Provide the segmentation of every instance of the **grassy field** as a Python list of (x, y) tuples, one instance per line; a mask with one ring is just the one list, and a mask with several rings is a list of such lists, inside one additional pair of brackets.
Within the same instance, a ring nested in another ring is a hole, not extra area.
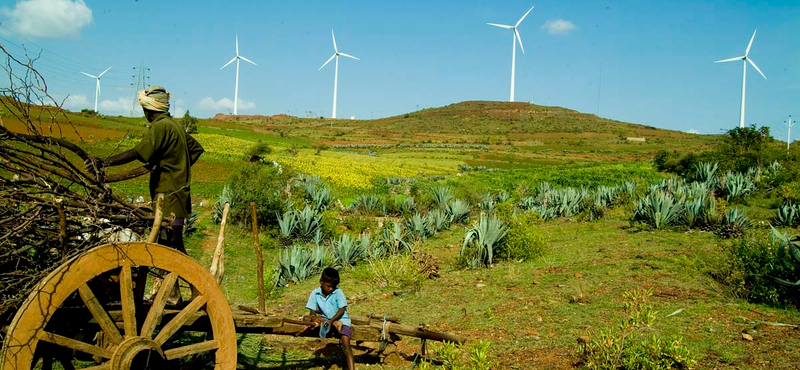
[[(800, 315), (795, 308), (752, 304), (734, 296), (712, 276), (722, 263), (728, 242), (711, 233), (688, 229), (646, 231), (631, 224), (632, 204), (609, 210), (600, 221), (589, 222), (575, 216), (530, 225), (547, 240), (543, 256), (528, 262), (503, 261), (482, 269), (465, 269), (457, 259), (467, 226), (457, 225), (413, 246), (416, 251), (433, 256), (439, 267), (439, 278), (426, 280), (412, 289), (382, 283), (371, 265), (365, 262), (343, 270), (341, 287), (347, 295), (351, 314), (385, 313), (399, 317), (406, 324), (426, 324), (434, 330), (454, 332), (469, 339), (471, 345), (482, 339), (491, 342), (490, 356), (498, 369), (570, 369), (578, 366), (577, 340), (614, 326), (625, 319), (623, 293), (636, 289), (652, 290), (651, 302), (656, 313), (654, 324), (640, 335), (679, 336), (698, 359), (697, 369), (792, 369), (800, 367), (800, 338), (796, 327), (773, 325), (769, 323), (798, 324)], [(187, 240), (190, 254), (208, 266), (219, 228), (211, 220), (212, 206), (232, 173), (249, 164), (249, 150), (260, 141), (269, 145), (272, 152), (263, 156), (263, 166), (281, 165), (299, 173), (319, 175), (331, 188), (334, 199), (347, 205), (360, 194), (395, 195), (397, 181), (409, 181), (409, 188), (422, 189), (444, 185), (454, 190), (454, 195), (475, 205), (485, 193), (506, 192), (518, 200), (543, 181), (554, 185), (592, 188), (635, 181), (641, 189), (668, 176), (654, 170), (649, 161), (658, 150), (698, 151), (710, 148), (720, 140), (719, 136), (689, 134), (604, 119), (561, 108), (537, 106), (523, 103), (465, 102), (395, 117), (366, 121), (304, 119), (293, 117), (228, 117), (200, 120), (197, 139), (207, 151), (193, 168), (192, 190), (201, 228)], [(239, 348), (239, 364), (249, 369), (316, 369), (342, 362), (338, 356), (318, 358), (314, 351), (336, 342), (275, 336), (242, 335)], [(142, 119), (68, 115), (75, 128), (62, 136), (77, 141), (96, 155), (107, 155), (131, 148), (147, 127)], [(248, 228), (232, 224), (226, 234), (226, 277), (221, 287), (232, 304), (256, 305), (255, 259)], [(267, 308), (275, 315), (300, 316), (309, 292), (319, 284), (314, 279), (271, 290)], [(774, 197), (755, 197), (744, 206), (759, 231), (765, 230), (777, 207)], [(383, 369), (408, 369), (420, 341), (406, 338), (400, 344), (401, 360), (374, 366)], [(275, 241), (276, 230), (262, 230), (261, 239), (268, 270), (276, 268), (281, 247)], [(114, 185), (116, 190), (130, 197), (147, 196), (147, 179), (141, 178)], [(343, 224), (351, 213), (339, 210), (334, 217)], [(754, 341), (742, 340), (742, 331), (753, 331)], [(367, 222), (374, 226), (385, 218), (367, 216)], [(626, 137), (646, 137), (645, 143), (629, 142)], [(7, 119), (3, 123), (12, 129), (19, 126)], [(358, 368), (371, 360), (358, 357)]]

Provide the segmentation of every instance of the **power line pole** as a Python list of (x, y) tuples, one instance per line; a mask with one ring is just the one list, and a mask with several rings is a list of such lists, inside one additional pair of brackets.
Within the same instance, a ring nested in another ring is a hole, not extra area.
[(789, 115), (789, 119), (788, 122), (785, 122), (788, 129), (787, 138), (787, 153), (789, 152), (791, 140), (791, 129), (794, 123), (792, 121), (791, 115)]
[(138, 72), (138, 75), (132, 75), (132, 77), (136, 79), (134, 83), (131, 83), (131, 86), (135, 86), (133, 99), (130, 114), (130, 116), (134, 116), (134, 113), (138, 104), (138, 92), (145, 89), (150, 80), (149, 73), (150, 69), (145, 67), (142, 58), (139, 67), (133, 67), (134, 72)]

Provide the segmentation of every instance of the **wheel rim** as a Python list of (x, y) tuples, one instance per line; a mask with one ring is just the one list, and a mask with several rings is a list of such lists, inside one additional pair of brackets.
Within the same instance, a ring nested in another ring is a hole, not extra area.
[[(28, 370), (33, 366), (37, 347), (44, 342), (80, 353), (89, 354), (100, 360), (91, 370), (130, 370), (136, 356), (144, 351), (167, 360), (213, 351), (215, 356), (215, 370), (233, 370), (236, 366), (236, 338), (232, 314), (226, 299), (208, 270), (190, 257), (170, 248), (151, 243), (128, 242), (99, 246), (73, 258), (60, 266), (39, 283), (20, 308), (10, 326), (3, 347), (3, 370)], [(48, 326), (53, 316), (67, 299), (78, 295), (99, 327), (107, 344), (102, 346), (50, 332)], [(146, 315), (140, 313), (138, 322), (134, 299), (133, 267), (155, 268), (167, 271)], [(119, 329), (89, 284), (95, 277), (119, 269), (119, 294), (123, 329)], [(168, 349), (162, 347), (199, 311), (204, 311), (208, 318), (212, 339)], [(177, 281), (183, 281), (192, 286), (197, 293), (180, 312), (169, 320), (162, 320), (169, 294)]]

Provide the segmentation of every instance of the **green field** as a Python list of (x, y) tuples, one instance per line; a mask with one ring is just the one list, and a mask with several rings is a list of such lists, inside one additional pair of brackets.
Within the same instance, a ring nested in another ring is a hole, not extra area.
[[(584, 213), (526, 225), (544, 238), (543, 254), (528, 261), (503, 259), (485, 268), (465, 268), (459, 255), (466, 231), (479, 217), (478, 205), (488, 193), (509, 195), (496, 212), (524, 212), (516, 205), (543, 183), (590, 191), (634, 181), (638, 200), (649, 186), (671, 177), (654, 169), (651, 160), (658, 151), (698, 152), (712, 148), (723, 139), (718, 135), (697, 135), (608, 120), (562, 108), (517, 103), (465, 102), (394, 117), (365, 121), (305, 119), (285, 116), (200, 119), (197, 138), (207, 151), (193, 168), (192, 193), (200, 229), (187, 239), (190, 255), (209, 265), (219, 227), (211, 219), (214, 204), (233, 173), (249, 166), (273, 167), (275, 163), (297, 175), (318, 175), (331, 190), (332, 204), (329, 219), (334, 233), (358, 232), (369, 227), (376, 236), (382, 222), (402, 221), (404, 216), (378, 212), (361, 214), (346, 207), (365, 193), (385, 199), (415, 198), (420, 208), (431, 207), (430, 188), (448, 187), (455, 198), (466, 200), (472, 207), (470, 219), (412, 244), (416, 253), (431, 256), (438, 266), (439, 277), (408, 284), (387, 282), (379, 267), (391, 262), (387, 258), (343, 268), (341, 289), (347, 294), (351, 314), (387, 313), (398, 317), (406, 324), (426, 324), (433, 330), (453, 332), (469, 339), (462, 356), (480, 340), (489, 341), (493, 369), (570, 369), (580, 367), (577, 340), (586, 336), (592, 339), (626, 319), (623, 293), (637, 289), (652, 291), (651, 305), (655, 313), (653, 324), (630, 335), (630, 342), (655, 335), (661, 338), (680, 337), (697, 359), (697, 369), (791, 369), (800, 367), (800, 338), (796, 330), (800, 315), (794, 306), (750, 303), (717, 278), (733, 240), (720, 238), (713, 232), (684, 227), (655, 230), (631, 222), (635, 201), (608, 208), (599, 220), (589, 221)], [(316, 340), (274, 336), (241, 335), (239, 364), (248, 369), (318, 369), (341, 364), (341, 357), (317, 358), (314, 351), (327, 343)], [(64, 134), (100, 157), (131, 148), (147, 127), (142, 119), (69, 115), (77, 133)], [(221, 287), (232, 305), (257, 305), (255, 258), (248, 226), (233, 223), (226, 233), (226, 277)], [(281, 316), (301, 316), (308, 293), (318, 285), (316, 277), (282, 287), (269, 287), (268, 312)], [(759, 193), (739, 202), (754, 224), (748, 235), (766, 235), (780, 202), (774, 193)], [(279, 265), (280, 237), (276, 227), (260, 232), (268, 279)], [(409, 369), (420, 341), (407, 338), (400, 342), (401, 359), (371, 366), (382, 369)], [(148, 196), (146, 177), (113, 185), (128, 197)], [(272, 150), (259, 163), (249, 163), (249, 153), (258, 142), (267, 143)], [(289, 197), (299, 206), (303, 199), (294, 189)], [(359, 369), (371, 359), (356, 357)], [(780, 229), (790, 235), (798, 235), (797, 228)], [(627, 141), (627, 137), (644, 137), (646, 142)], [(743, 339), (742, 332), (752, 333), (752, 341)], [(720, 207), (734, 207), (734, 203), (720, 202)]]

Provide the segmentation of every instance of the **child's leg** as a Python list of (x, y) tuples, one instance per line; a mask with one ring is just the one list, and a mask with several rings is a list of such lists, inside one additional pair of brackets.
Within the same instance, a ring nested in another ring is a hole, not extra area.
[(354, 358), (352, 350), (350, 343), (350, 339), (352, 334), (350, 326), (343, 325), (340, 331), (341, 335), (341, 339), (343, 351), (346, 359), (347, 365), (347, 370), (354, 370)]

